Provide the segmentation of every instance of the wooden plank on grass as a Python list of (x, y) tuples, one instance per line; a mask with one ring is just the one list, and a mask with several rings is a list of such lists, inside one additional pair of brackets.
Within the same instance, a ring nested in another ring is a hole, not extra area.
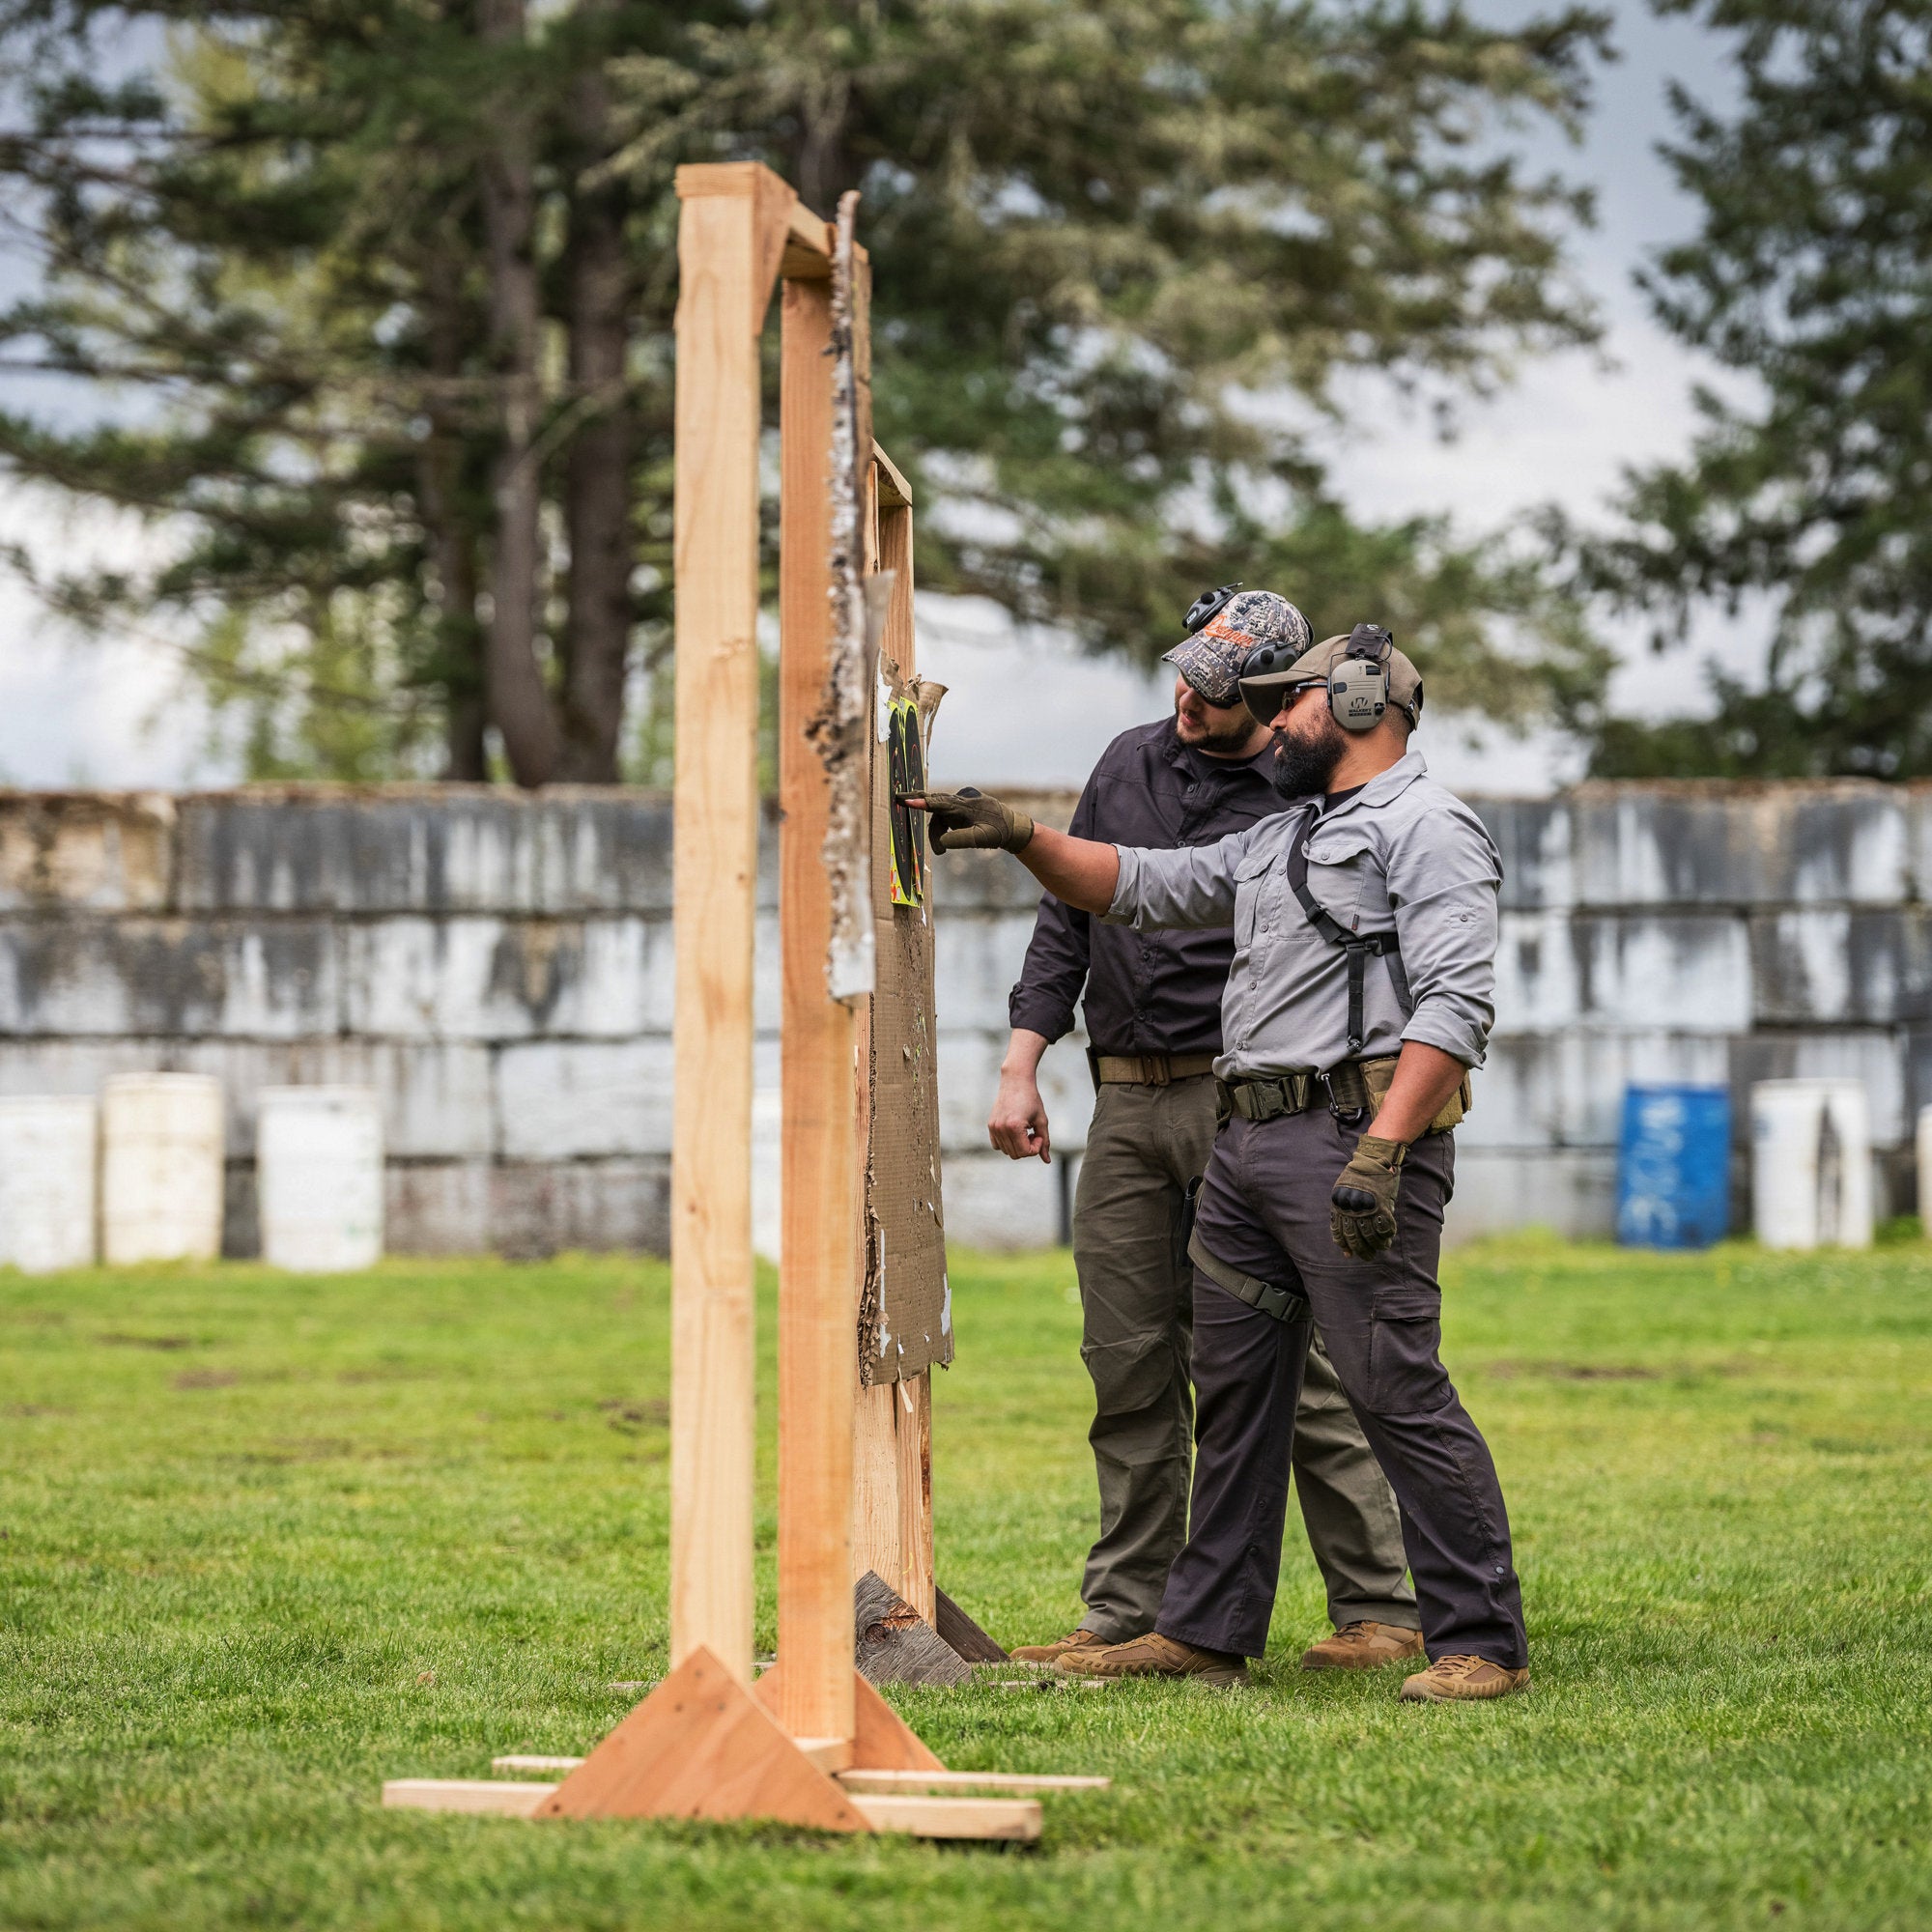
[(1029, 1799), (896, 1796), (854, 1796), (851, 1803), (873, 1830), (935, 1838), (1036, 1841), (1040, 1835), (1042, 1819), (1039, 1802)]
[(945, 1770), (914, 1771), (854, 1769), (838, 1774), (838, 1780), (849, 1792), (867, 1796), (926, 1793), (945, 1794), (966, 1793), (976, 1790), (1018, 1794), (1109, 1789), (1110, 1777), (1094, 1776), (1023, 1774)]
[(384, 1781), (381, 1803), (385, 1807), (529, 1817), (557, 1788), (556, 1783), (516, 1782), (499, 1779), (482, 1780), (403, 1778)]

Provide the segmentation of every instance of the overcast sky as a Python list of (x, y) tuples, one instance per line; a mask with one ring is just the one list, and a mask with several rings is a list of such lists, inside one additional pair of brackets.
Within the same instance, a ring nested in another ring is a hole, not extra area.
[[(1537, 503), (1555, 500), (1582, 517), (1596, 513), (1625, 465), (1677, 452), (1686, 441), (1689, 387), (1708, 372), (1651, 324), (1629, 277), (1647, 249), (1688, 232), (1695, 219), (1652, 151), (1668, 125), (1662, 96), (1670, 76), (1707, 97), (1721, 93), (1724, 79), (1711, 41), (1680, 20), (1657, 22), (1642, 4), (1615, 7), (1623, 60), (1603, 75), (1588, 139), (1579, 152), (1551, 143), (1546, 153), (1598, 190), (1599, 227), (1577, 242), (1577, 273), (1601, 304), (1608, 329), (1603, 351), (1552, 357), (1527, 367), (1516, 386), (1492, 403), (1464, 406), (1457, 440), (1440, 442), (1431, 422), (1367, 386), (1350, 398), (1348, 461), (1337, 468), (1339, 489), (1358, 514), (1377, 519), (1449, 511), (1473, 534)], [(220, 781), (234, 774), (208, 752), (206, 721), (177, 696), (180, 666), (157, 639), (67, 644), (13, 584), (0, 585), (0, 782), (34, 785), (169, 785)], [(934, 736), (934, 768), (945, 777), (1077, 782), (1112, 734), (1167, 708), (1167, 686), (1110, 664), (1082, 659), (1048, 638), (1016, 639), (996, 611), (926, 597), (921, 601), (921, 667), (952, 688)], [(1418, 741), (1435, 771), (1461, 789), (1540, 791), (1573, 774), (1575, 756), (1551, 739), (1496, 739), (1470, 750), (1465, 723), (1432, 720)], [(0, 496), (0, 535), (49, 555), (80, 547), (108, 554), (130, 539), (109, 522), (58, 515)], [(1644, 711), (1690, 709), (1697, 688), (1687, 663), (1662, 679), (1633, 651), (1618, 696)], [(1748, 663), (1759, 643), (1748, 623), (1706, 628), (1698, 648)], [(1497, 18), (1523, 11), (1505, 0), (1478, 9)]]

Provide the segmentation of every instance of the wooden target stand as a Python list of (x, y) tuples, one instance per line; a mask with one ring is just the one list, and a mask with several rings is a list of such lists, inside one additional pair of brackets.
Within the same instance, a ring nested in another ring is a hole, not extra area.
[[(950, 1772), (854, 1667), (854, 1575), (874, 1571), (929, 1623), (936, 1617), (931, 1547), (929, 1373), (862, 1389), (857, 1369), (858, 1285), (865, 1274), (866, 1039), (863, 1001), (833, 997), (826, 971), (836, 917), (826, 854), (837, 787), (818, 740), (837, 668), (834, 451), (858, 440), (864, 570), (895, 572), (882, 613), (885, 644), (907, 678), (913, 673), (910, 492), (871, 440), (867, 262), (852, 250), (846, 439), (835, 434), (834, 227), (802, 208), (789, 185), (755, 162), (681, 167), (675, 440), (676, 747), (674, 846), (676, 987), (672, 1172), (671, 1669), (585, 1758), (498, 1757), (497, 1771), (566, 1773), (558, 1781), (395, 1779), (383, 1792), (388, 1806), (561, 1818), (763, 1819), (837, 1832), (1030, 1841), (1040, 1833), (1040, 1791), (1105, 1787), (1107, 1778)], [(780, 849), (783, 1000), (777, 1665), (753, 1681), (754, 1363), (751, 1189), (756, 799), (759, 340), (774, 283), (782, 278)]]

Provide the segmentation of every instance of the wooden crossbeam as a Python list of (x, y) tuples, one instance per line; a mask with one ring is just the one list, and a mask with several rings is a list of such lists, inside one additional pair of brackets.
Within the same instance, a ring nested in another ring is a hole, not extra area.
[(384, 1807), (533, 1817), (537, 1806), (558, 1788), (554, 1783), (516, 1782), (498, 1779), (475, 1780), (414, 1778), (388, 1779), (383, 1786), (382, 1803)]
[(1016, 1794), (1110, 1789), (1112, 1780), (1108, 1776), (960, 1771), (889, 1771), (853, 1769), (838, 1774), (838, 1780), (848, 1792), (862, 1796), (919, 1793), (957, 1794), (979, 1790)]
[(1042, 1825), (1041, 1806), (1037, 1800), (999, 1798), (875, 1796), (854, 1798), (852, 1802), (873, 1831), (935, 1838), (1036, 1841), (1040, 1836)]
[[(852, 1797), (851, 1808), (867, 1831), (935, 1838), (1031, 1841), (1038, 1839), (1043, 1823), (1037, 1800), (949, 1796), (866, 1795)], [(383, 1789), (384, 1807), (535, 1819), (539, 1809), (561, 1786), (547, 1783), (426, 1778), (387, 1780)]]

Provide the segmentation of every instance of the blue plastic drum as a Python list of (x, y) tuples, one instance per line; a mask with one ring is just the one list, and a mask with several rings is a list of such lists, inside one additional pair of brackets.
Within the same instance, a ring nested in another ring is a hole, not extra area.
[(1623, 1245), (1669, 1249), (1702, 1248), (1722, 1238), (1729, 1217), (1730, 1104), (1728, 1091), (1718, 1087), (1631, 1085), (1625, 1091), (1619, 1150), (1616, 1207), (1616, 1238)]

